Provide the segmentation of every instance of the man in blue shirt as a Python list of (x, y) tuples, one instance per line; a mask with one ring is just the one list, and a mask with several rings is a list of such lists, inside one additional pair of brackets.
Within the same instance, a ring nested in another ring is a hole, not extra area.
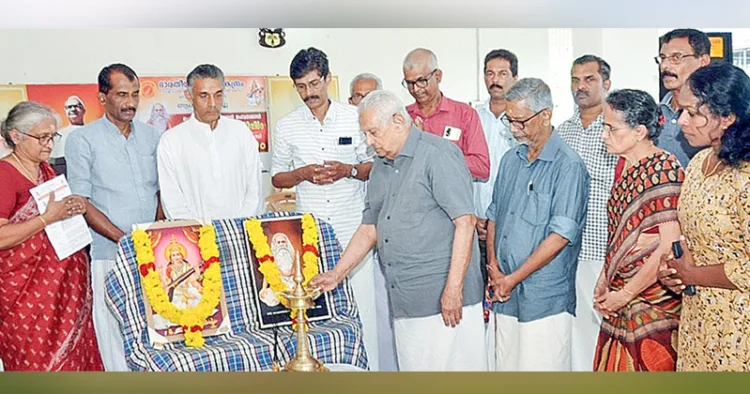
[(691, 29), (678, 29), (669, 32), (664, 36), (659, 55), (655, 59), (659, 65), (660, 73), (664, 86), (669, 92), (664, 97), (659, 105), (662, 115), (665, 119), (660, 136), (657, 141), (657, 146), (675, 155), (682, 166), (686, 168), (691, 158), (705, 147), (691, 147), (682, 132), (682, 128), (678, 123), (678, 119), (681, 113), (677, 99), (680, 90), (693, 72), (711, 63), (709, 53), (711, 44), (707, 35), (699, 30)]
[(489, 219), (487, 239), (488, 271), (493, 294), (493, 310), (496, 323), (496, 369), (500, 371), (567, 371), (571, 369), (571, 329), (576, 307), (575, 277), (588, 201), (589, 175), (581, 157), (565, 143), (551, 125), (553, 103), (549, 87), (540, 79), (526, 78), (520, 80), (506, 93), (507, 107), (503, 119), (521, 145), (510, 150), (501, 160), (492, 200), (486, 214)]
[(150, 222), (164, 218), (159, 202), (156, 153), (160, 134), (155, 128), (134, 119), (139, 100), (139, 83), (136, 73), (129, 67), (122, 64), (114, 64), (103, 68), (98, 77), (99, 88), (98, 99), (105, 107), (105, 116), (71, 133), (68, 138), (65, 150), (68, 181), (73, 193), (87, 198), (89, 203), (85, 217), (92, 231), (91, 259), (94, 324), (99, 348), (106, 371), (128, 371), (120, 328), (116, 319), (105, 303), (105, 276), (114, 266), (118, 250), (117, 241), (130, 231), (133, 224)]

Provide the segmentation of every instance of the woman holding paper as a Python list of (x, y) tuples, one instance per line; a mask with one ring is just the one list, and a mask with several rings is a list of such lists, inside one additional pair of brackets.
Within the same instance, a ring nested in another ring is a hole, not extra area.
[(50, 201), (44, 214), (40, 214), (36, 203), (30, 194), (31, 189), (55, 177), (55, 173), (47, 161), (57, 138), (58, 115), (49, 108), (34, 102), (21, 102), (12, 109), (0, 127), (0, 133), (13, 152), (0, 160), (0, 179), (4, 180), (0, 193), (0, 356), (6, 370), (62, 371), (103, 370), (92, 322), (92, 298), (89, 276), (89, 263), (85, 251), (81, 250), (62, 260), (58, 258), (44, 230), (49, 224), (85, 213), (85, 203), (80, 196), (69, 196), (59, 201), (54, 201), (54, 192), (50, 197)]

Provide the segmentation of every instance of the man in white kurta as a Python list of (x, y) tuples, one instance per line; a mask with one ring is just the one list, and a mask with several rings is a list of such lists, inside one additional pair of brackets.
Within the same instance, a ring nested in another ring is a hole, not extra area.
[[(277, 188), (295, 188), (297, 199), (296, 212), (308, 212), (332, 225), (341, 246), (345, 249), (362, 219), (362, 212), (364, 208), (365, 182), (368, 178), (373, 156), (359, 127), (358, 116), (355, 107), (341, 104), (328, 99), (327, 87), (331, 79), (325, 54), (313, 47), (297, 54), (292, 62), (291, 75), (300, 96), (305, 103), (279, 120), (275, 129), (272, 160), (272, 183)], [(349, 277), (362, 322), (364, 342), (371, 370), (378, 370), (378, 347), (374, 276), (374, 267), (371, 251)]]
[(194, 112), (188, 120), (164, 133), (160, 141), (158, 151), (158, 168), (162, 202), (166, 216), (170, 219), (200, 219), (211, 220), (254, 216), (262, 213), (261, 194), (261, 166), (257, 140), (243, 122), (220, 115), (223, 98), (223, 73), (213, 65), (200, 65), (188, 76), (188, 89), (185, 94), (193, 102)]

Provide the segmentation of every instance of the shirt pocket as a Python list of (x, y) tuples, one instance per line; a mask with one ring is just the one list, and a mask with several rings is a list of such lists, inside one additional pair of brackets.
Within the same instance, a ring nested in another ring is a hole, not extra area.
[(356, 162), (356, 147), (359, 143), (359, 139), (354, 135), (341, 135), (332, 139), (332, 143), (339, 160), (346, 163), (352, 163)]
[(139, 155), (138, 159), (142, 177), (145, 183), (152, 185), (156, 185), (158, 181), (157, 166), (157, 162), (156, 155)]
[(531, 192), (526, 200), (526, 202), (521, 215), (521, 220), (533, 226), (542, 226), (547, 225), (550, 219), (551, 205), (551, 195), (543, 193)]

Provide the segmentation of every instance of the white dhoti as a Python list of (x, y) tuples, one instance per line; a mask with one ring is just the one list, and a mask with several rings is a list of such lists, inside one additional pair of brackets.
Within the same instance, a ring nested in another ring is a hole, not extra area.
[(91, 265), (92, 274), (93, 306), (93, 319), (96, 336), (101, 357), (105, 371), (129, 371), (125, 357), (122, 333), (118, 323), (114, 315), (108, 307), (106, 302), (105, 279), (106, 275), (112, 270), (115, 264), (115, 260), (92, 260)]
[(562, 313), (530, 322), (519, 323), (517, 318), (493, 313), (496, 325), (495, 330), (496, 348), (496, 371), (571, 371), (571, 331), (573, 316), (568, 313)]
[(572, 328), (572, 370), (577, 371), (592, 371), (594, 356), (602, 319), (600, 314), (593, 309), (593, 292), (604, 263), (603, 261), (579, 261), (576, 278), (576, 284), (577, 306)]
[(376, 268), (373, 259), (373, 253), (371, 250), (363, 260), (349, 275), (349, 283), (354, 293), (354, 297), (358, 308), (362, 324), (364, 345), (367, 353), (369, 365), (371, 371), (379, 371), (379, 365), (378, 340), (377, 317), (375, 294), (375, 272)]
[(391, 316), (388, 295), (384, 275), (379, 263), (377, 253), (374, 255), (375, 273), (375, 290), (378, 338), (379, 366), (379, 371), (398, 371), (398, 365), (396, 355), (395, 341), (393, 329), (393, 322)]
[(485, 327), (483, 317), (482, 303), (464, 307), (460, 324), (453, 328), (446, 327), (440, 314), (419, 318), (403, 318), (395, 319), (393, 324), (400, 371), (487, 371), (487, 363), (485, 347)]
[(487, 355), (488, 367), (489, 371), (496, 371), (495, 351), (495, 320), (493, 314), (490, 309), (490, 316), (489, 321), (485, 325), (485, 347)]

